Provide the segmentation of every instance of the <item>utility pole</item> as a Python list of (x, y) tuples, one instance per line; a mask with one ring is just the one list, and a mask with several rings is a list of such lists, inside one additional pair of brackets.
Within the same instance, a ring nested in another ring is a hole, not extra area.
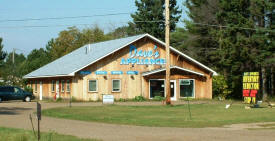
[(171, 103), (171, 101), (170, 96), (171, 98), (170, 91), (171, 91), (170, 88), (170, 38), (169, 40), (170, 32), (169, 34), (170, 30), (169, 17), (170, 16), (169, 11), (169, 0), (165, 0), (165, 36), (166, 50), (165, 48), (166, 54), (166, 79), (165, 84), (166, 100), (166, 105), (170, 105)]

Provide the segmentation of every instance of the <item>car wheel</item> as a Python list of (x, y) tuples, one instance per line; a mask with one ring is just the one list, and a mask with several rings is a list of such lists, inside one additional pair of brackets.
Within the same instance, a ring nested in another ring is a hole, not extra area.
[(31, 100), (31, 99), (28, 95), (26, 98), (25, 96), (25, 101), (28, 102), (32, 101)]

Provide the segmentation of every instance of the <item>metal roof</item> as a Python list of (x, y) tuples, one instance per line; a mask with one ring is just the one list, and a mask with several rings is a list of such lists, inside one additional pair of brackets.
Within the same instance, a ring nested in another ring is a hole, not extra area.
[[(70, 76), (74, 76), (76, 72), (94, 63), (115, 52), (123, 48), (144, 37), (148, 37), (157, 42), (165, 46), (165, 43), (152, 36), (148, 34), (143, 34), (141, 35), (140, 35), (124, 38), (106, 41), (97, 43), (89, 44), (79, 48), (72, 52), (64, 56), (59, 58), (52, 62), (28, 74), (23, 77), (26, 78), (36, 78), (49, 77)], [(215, 75), (217, 75), (217, 73), (211, 69), (202, 64), (190, 57), (171, 47), (170, 48), (171, 50), (189, 60), (211, 72)]]
[[(131, 43), (144, 37), (147, 34), (143, 34), (141, 35), (140, 35), (124, 38), (106, 41), (97, 43), (89, 44), (79, 48), (72, 52), (38, 69), (24, 76), (24, 78), (28, 78), (47, 77), (70, 76), (74, 76), (74, 73), (83, 68), (101, 59), (119, 49), (126, 46)], [(89, 50), (89, 47), (90, 51), (87, 51), (87, 55), (86, 53), (86, 49), (88, 49)]]

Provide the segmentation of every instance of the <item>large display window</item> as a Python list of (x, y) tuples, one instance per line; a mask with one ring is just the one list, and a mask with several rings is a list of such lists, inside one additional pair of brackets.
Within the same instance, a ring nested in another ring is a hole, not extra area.
[(194, 98), (195, 96), (195, 83), (194, 79), (181, 79), (179, 80), (180, 88), (180, 97), (190, 97)]

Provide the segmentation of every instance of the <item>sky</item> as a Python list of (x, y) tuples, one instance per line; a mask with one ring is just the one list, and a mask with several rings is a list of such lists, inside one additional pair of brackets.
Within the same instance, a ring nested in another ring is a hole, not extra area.
[[(3, 39), (4, 51), (11, 52), (15, 48), (17, 53), (29, 54), (34, 49), (44, 48), (50, 39), (58, 37), (58, 33), (63, 30), (66, 30), (68, 27), (75, 26), (80, 29), (92, 27), (97, 24), (106, 33), (111, 31), (118, 27), (125, 25), (132, 20), (130, 13), (134, 13), (136, 11), (135, 0), (0, 0), (0, 35)], [(60, 19), (50, 20), (25, 20), (28, 19), (37, 19), (61, 17), (76, 17), (78, 16), (91, 16), (89, 17)], [(182, 20), (187, 18), (185, 10), (182, 4), (184, 0), (177, 0), (178, 5), (182, 9)], [(96, 15), (105, 15), (107, 14), (118, 14), (118, 15), (100, 16), (93, 16)], [(23, 19), (26, 21), (7, 21), (10, 20), (20, 20)], [(184, 26), (181, 21), (177, 26)]]

